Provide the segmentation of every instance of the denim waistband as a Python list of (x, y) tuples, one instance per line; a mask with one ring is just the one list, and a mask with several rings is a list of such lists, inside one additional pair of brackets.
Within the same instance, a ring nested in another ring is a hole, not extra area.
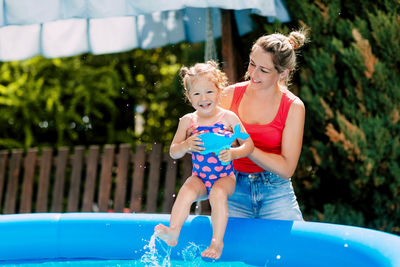
[(243, 177), (243, 176), (247, 178), (253, 179), (260, 178), (258, 177), (266, 179), (272, 176), (279, 176), (271, 172), (267, 171), (255, 173), (245, 173), (237, 171), (235, 171), (235, 175), (238, 177), (239, 175)]

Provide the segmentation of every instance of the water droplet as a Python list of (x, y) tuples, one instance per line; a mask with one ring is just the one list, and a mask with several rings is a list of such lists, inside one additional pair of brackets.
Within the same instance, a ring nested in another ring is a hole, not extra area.
[(82, 118), (83, 122), (88, 123), (89, 123), (90, 120), (88, 116), (83, 116)]
[(344, 247), (348, 247), (348, 246), (347, 242), (345, 245), (344, 243)]
[(278, 255), (275, 257), (279, 260), (281, 257), (282, 256)]
[[(183, 259), (184, 259), (185, 262), (195, 263), (194, 262), (198, 257), (200, 260), (201, 247), (195, 244), (196, 243), (189, 242), (189, 245), (186, 247), (181, 251)], [(199, 266), (195, 264), (196, 265), (189, 265), (192, 266)]]

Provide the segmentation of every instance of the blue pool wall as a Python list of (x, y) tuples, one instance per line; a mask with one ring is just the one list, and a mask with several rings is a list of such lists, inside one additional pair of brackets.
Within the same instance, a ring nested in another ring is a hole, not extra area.
[[(386, 267), (400, 266), (400, 236), (374, 230), (357, 227), (313, 222), (285, 221), (229, 218), (224, 240), (225, 246), (220, 261), (238, 261), (257, 266), (334, 266), (363, 266)], [(139, 260), (145, 251), (144, 247), (149, 241), (155, 227), (158, 223), (169, 224), (169, 215), (155, 214), (90, 213), (89, 213), (39, 213), (35, 214), (0, 215), (0, 261), (9, 262), (50, 259), (130, 259)], [(210, 216), (189, 216), (182, 229), (178, 246), (172, 249), (171, 259), (182, 260), (182, 251), (191, 243), (203, 246), (208, 246), (212, 235), (211, 220)]]

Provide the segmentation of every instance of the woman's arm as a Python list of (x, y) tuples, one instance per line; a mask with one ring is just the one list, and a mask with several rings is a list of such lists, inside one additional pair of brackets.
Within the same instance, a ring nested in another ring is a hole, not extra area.
[(170, 152), (169, 150), (170, 156), (174, 159), (178, 159), (183, 157), (186, 153), (193, 152), (201, 152), (204, 148), (200, 138), (197, 138), (198, 134), (194, 134), (188, 138), (187, 130), (189, 129), (191, 121), (190, 116), (188, 114), (183, 117), (179, 120), (178, 128), (176, 132), (170, 147)]
[(277, 174), (283, 178), (288, 179), (293, 175), (297, 166), (301, 151), (303, 136), (305, 116), (305, 108), (303, 102), (297, 98), (291, 105), (287, 118), (285, 127), (282, 134), (282, 142), (281, 155), (264, 152), (256, 147), (253, 152), (249, 157), (251, 160), (262, 168)]
[[(234, 159), (245, 157), (249, 155), (252, 153), (254, 148), (254, 144), (250, 136), (246, 139), (238, 139), (239, 146), (233, 147), (229, 149), (221, 151), (219, 155), (219, 159), (224, 162), (228, 162)], [(225, 116), (226, 116), (229, 122), (229, 126), (233, 129), (235, 125), (240, 124), (241, 130), (242, 131), (247, 133), (244, 127), (235, 113), (230, 111), (225, 111), (227, 112)]]
[[(250, 155), (253, 151), (255, 147), (251, 137), (248, 138), (244, 140), (240, 139), (238, 139), (239, 146), (233, 147), (232, 147), (229, 149), (232, 155), (231, 158), (232, 156), (231, 160), (236, 159), (242, 158)], [(243, 125), (241, 125), (241, 129), (244, 129)]]

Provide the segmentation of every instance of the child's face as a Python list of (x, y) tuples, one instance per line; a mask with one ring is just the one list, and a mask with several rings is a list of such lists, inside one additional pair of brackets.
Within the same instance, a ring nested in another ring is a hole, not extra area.
[(219, 94), (219, 90), (215, 84), (209, 77), (205, 76), (206, 77), (200, 77), (193, 82), (191, 87), (188, 93), (188, 98), (192, 105), (200, 114), (212, 116), (215, 109), (218, 103)]

